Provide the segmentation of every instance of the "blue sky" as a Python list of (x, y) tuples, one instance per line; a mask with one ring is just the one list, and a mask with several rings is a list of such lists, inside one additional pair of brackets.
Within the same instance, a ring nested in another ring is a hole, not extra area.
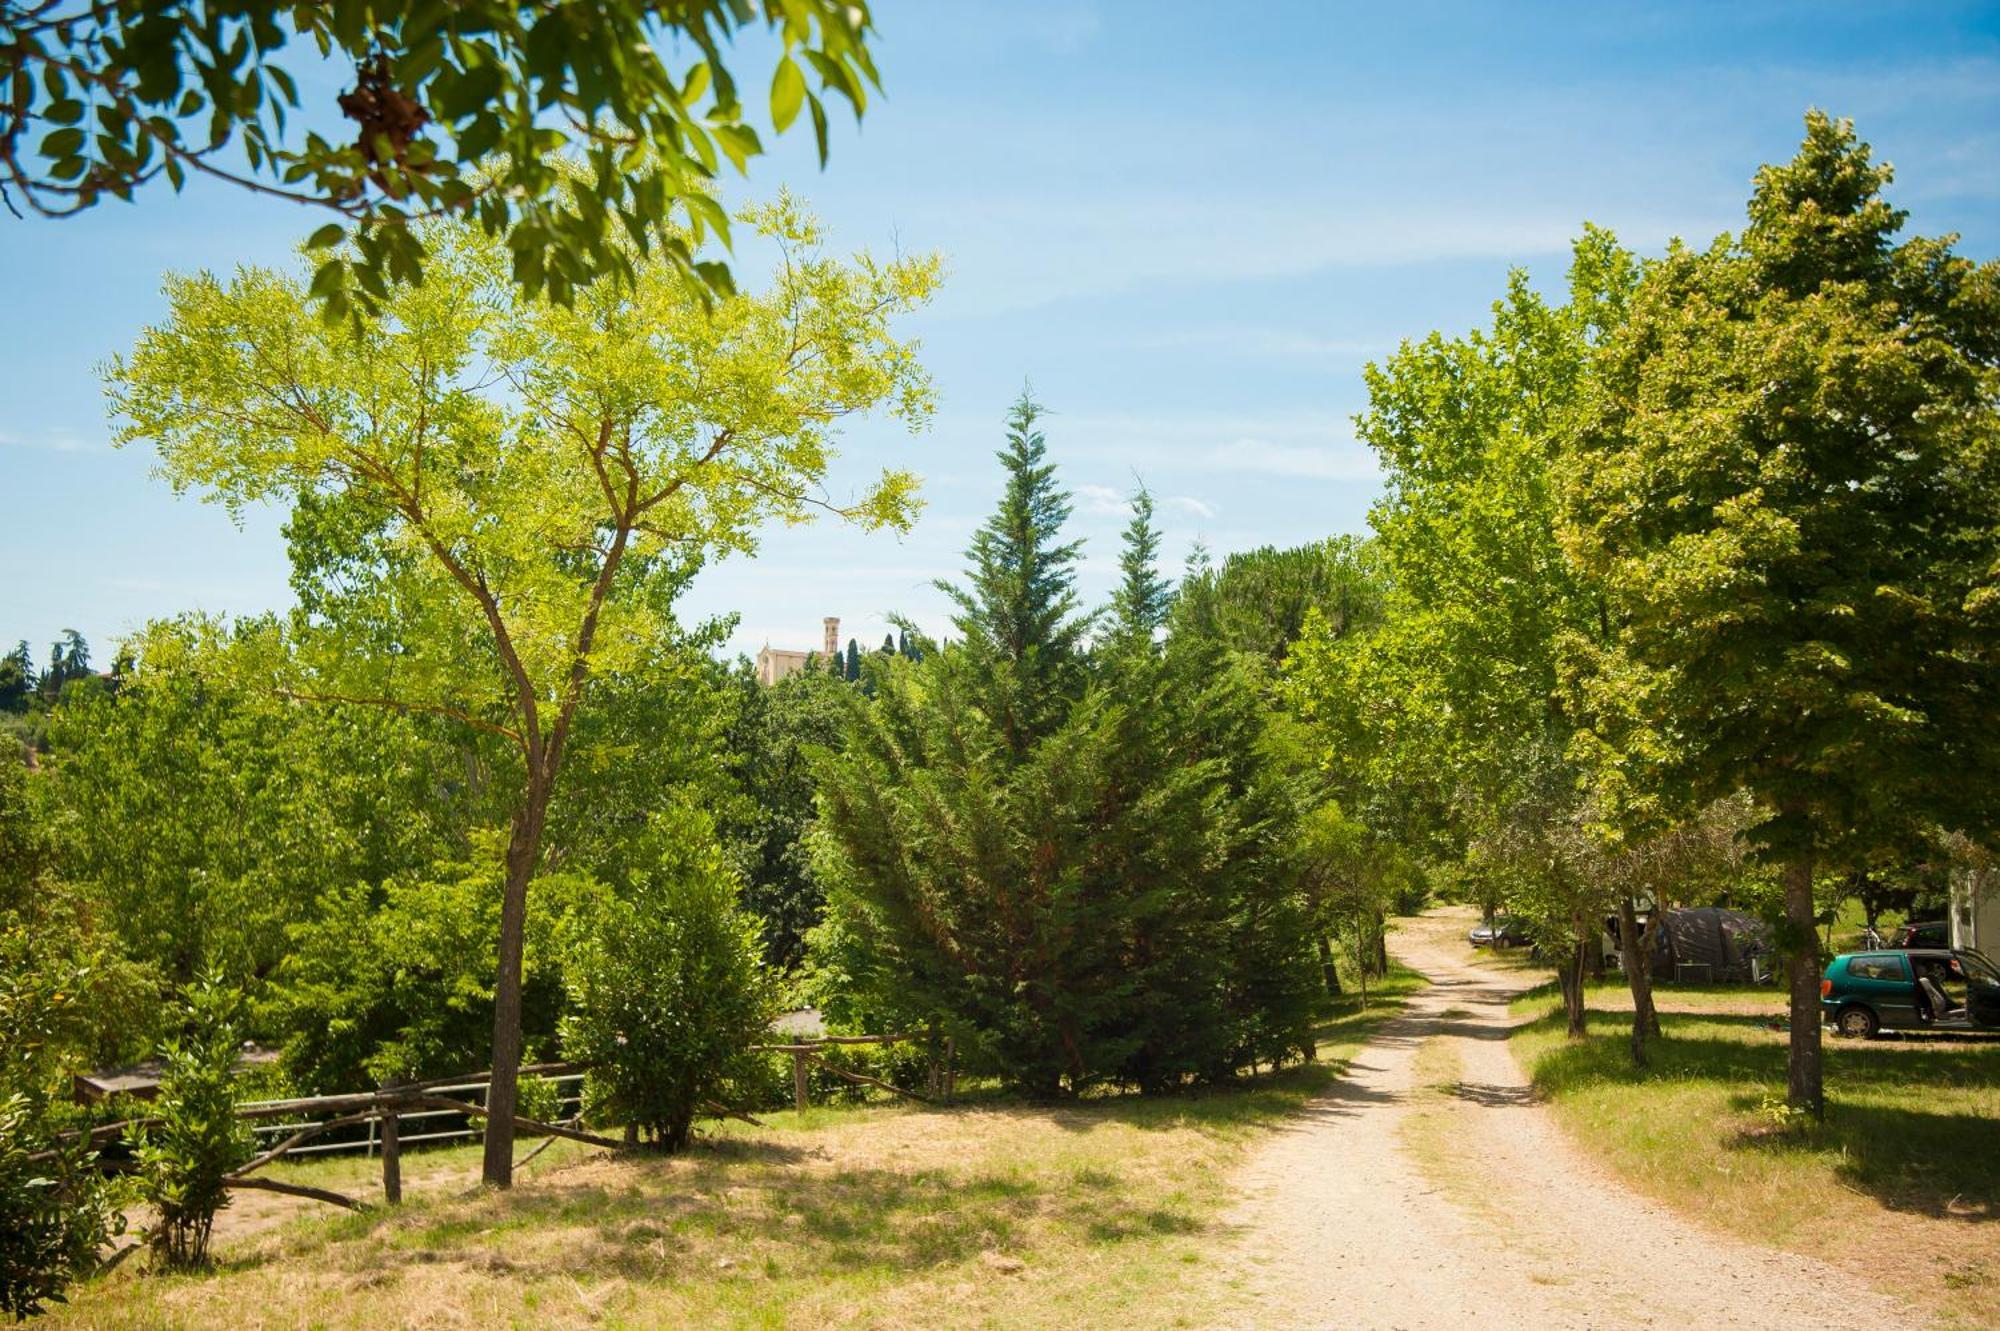
[[(896, 464), (923, 474), (929, 509), (911, 536), (865, 535), (828, 525), (770, 532), (759, 555), (713, 566), (686, 599), (688, 617), (740, 612), (734, 646), (816, 645), (820, 616), (836, 613), (863, 643), (879, 642), (893, 610), (942, 626), (933, 577), (956, 574), (966, 539), (998, 494), (994, 450), (1008, 403), (1028, 381), (1051, 411), (1046, 428), (1091, 546), (1083, 584), (1094, 600), (1110, 587), (1124, 495), (1141, 475), (1158, 497), (1173, 562), (1198, 538), (1218, 552), (1361, 530), (1378, 484), (1372, 458), (1351, 437), (1363, 366), (1407, 337), (1478, 323), (1514, 264), (1554, 282), (1569, 239), (1587, 218), (1652, 252), (1675, 233), (1702, 240), (1737, 225), (1755, 166), (1792, 155), (1808, 105), (1850, 117), (1900, 175), (1894, 194), (1921, 232), (1957, 231), (1971, 257), (2000, 255), (2000, 6), (1967, 4), (1354, 4), (877, 0), (884, 93), (860, 128), (842, 126), (826, 173), (797, 134), (729, 192), (742, 201), (788, 186), (814, 204), (842, 246), (942, 251), (952, 274), (936, 304), (911, 322), (942, 395), (932, 430), (917, 438), (884, 421), (849, 430), (836, 485)], [(291, 205), (202, 188), (180, 198), (162, 190), (62, 223), (0, 219), (0, 641), (28, 637), (40, 657), (58, 629), (80, 628), (108, 659), (110, 640), (161, 614), (264, 610), (289, 599), (276, 517), (252, 515), (244, 525), (151, 479), (145, 450), (109, 450), (95, 366), (159, 315), (163, 271), (277, 261), (319, 220)], [(744, 254), (738, 280), (759, 282), (756, 255)]]

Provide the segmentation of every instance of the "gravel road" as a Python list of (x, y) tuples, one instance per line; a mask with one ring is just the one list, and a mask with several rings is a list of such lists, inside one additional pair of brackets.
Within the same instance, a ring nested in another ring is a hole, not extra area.
[(1245, 1198), (1229, 1216), (1240, 1237), (1234, 1277), (1243, 1294), (1236, 1328), (1482, 1328), (1800, 1328), (1912, 1324), (1910, 1311), (1830, 1265), (1709, 1231), (1624, 1188), (1583, 1157), (1535, 1102), (1506, 1042), (1508, 1001), (1536, 977), (1479, 963), (1464, 942), (1464, 918), (1440, 914), (1409, 922), (1390, 936), (1393, 954), (1434, 981), (1358, 1055), (1342, 1082), (1253, 1157), (1240, 1180)]

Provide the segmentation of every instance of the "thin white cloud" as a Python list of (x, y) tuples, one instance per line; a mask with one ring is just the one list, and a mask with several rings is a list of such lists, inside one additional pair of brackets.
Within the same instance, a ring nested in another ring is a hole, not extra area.
[(1214, 469), (1336, 481), (1367, 481), (1377, 478), (1378, 469), (1374, 456), (1356, 444), (1343, 448), (1318, 445), (1283, 444), (1260, 438), (1242, 437), (1213, 448), (1207, 456), (1207, 463)]
[(1210, 519), (1215, 518), (1217, 510), (1211, 505), (1193, 496), (1169, 496), (1159, 500), (1160, 506), (1184, 512), (1197, 518)]
[(65, 426), (28, 434), (0, 430), (0, 447), (13, 447), (70, 453), (104, 451), (102, 442), (88, 439)]
[(1073, 493), (1080, 511), (1087, 515), (1122, 516), (1130, 512), (1129, 496), (1112, 487), (1096, 484), (1080, 484), (1075, 487)]

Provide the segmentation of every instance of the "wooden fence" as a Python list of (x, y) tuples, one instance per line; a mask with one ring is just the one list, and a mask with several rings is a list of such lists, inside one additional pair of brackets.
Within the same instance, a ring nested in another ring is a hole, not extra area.
[[(401, 1201), (401, 1150), (409, 1145), (477, 1136), (484, 1130), (471, 1124), (488, 1116), (485, 1101), (492, 1074), (483, 1072), (409, 1083), (395, 1082), (367, 1092), (243, 1102), (235, 1110), (261, 1139), (278, 1138), (223, 1181), (228, 1188), (276, 1192), (366, 1211), (368, 1204), (334, 1190), (258, 1177), (259, 1170), (286, 1156), (361, 1150), (381, 1155), (383, 1199), (393, 1206)], [(814, 1064), (839, 1078), (922, 1102), (949, 1101), (955, 1092), (954, 1044), (933, 1030), (925, 1033), (826, 1037), (752, 1047), (752, 1052), (790, 1055), (793, 1065), (795, 1106), (802, 1111), (809, 1106), (809, 1071)], [(515, 1164), (524, 1165), (559, 1138), (616, 1150), (630, 1144), (585, 1131), (581, 1125), (581, 1088), (587, 1064), (559, 1062), (522, 1066), (520, 1077), (541, 1077), (578, 1090), (559, 1096), (558, 1105), (573, 1108), (566, 1120), (550, 1123), (515, 1115), (514, 1126), (544, 1139)], [(925, 1040), (932, 1047), (925, 1094), (826, 1061), (830, 1048), (891, 1044)], [(100, 1126), (88, 1133), (92, 1144), (108, 1143), (150, 1120), (130, 1120)], [(462, 1120), (465, 1126), (405, 1135), (403, 1125), (432, 1123), (440, 1119)], [(763, 1125), (748, 1113), (711, 1102), (702, 1107), (709, 1113)], [(328, 1134), (365, 1126), (366, 1135), (321, 1142)]]

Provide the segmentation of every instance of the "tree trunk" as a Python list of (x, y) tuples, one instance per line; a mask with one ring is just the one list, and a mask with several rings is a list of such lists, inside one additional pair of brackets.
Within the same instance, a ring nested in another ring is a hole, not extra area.
[(1322, 935), (1316, 940), (1325, 992), (1330, 996), (1340, 996), (1342, 992), (1335, 958), (1330, 941), (1326, 936)]
[(528, 794), (523, 807), (514, 819), (507, 851), (495, 993), (493, 1045), (483, 1163), (483, 1183), (502, 1190), (511, 1186), (515, 1135), (514, 1120), (518, 1103), (518, 1074), (522, 1051), (523, 956), (527, 891), (537, 863), (550, 792), (547, 783), (531, 770)]
[(1585, 941), (1577, 939), (1557, 972), (1566, 1015), (1566, 1035), (1573, 1040), (1587, 1037), (1587, 1013), (1584, 988), (1588, 971), (1588, 960)]
[(1627, 974), (1634, 1007), (1631, 1040), (1631, 1055), (1635, 1066), (1647, 1067), (1645, 1043), (1648, 1034), (1657, 1033), (1658, 1019), (1652, 998), (1649, 966), (1636, 918), (1636, 908), (1630, 895), (1621, 897), (1619, 907), (1619, 942), (1621, 963)]
[(1821, 966), (1813, 898), (1813, 857), (1810, 850), (1800, 850), (1784, 867), (1783, 876), (1787, 931), (1791, 935), (1789, 960), (1790, 1014), (1788, 1070), (1788, 1104), (1820, 1118), (1824, 1113), (1819, 985)]
[(1373, 925), (1374, 931), (1371, 961), (1376, 978), (1384, 980), (1387, 976), (1389, 961), (1386, 945), (1386, 915), (1378, 910), (1373, 913)]

